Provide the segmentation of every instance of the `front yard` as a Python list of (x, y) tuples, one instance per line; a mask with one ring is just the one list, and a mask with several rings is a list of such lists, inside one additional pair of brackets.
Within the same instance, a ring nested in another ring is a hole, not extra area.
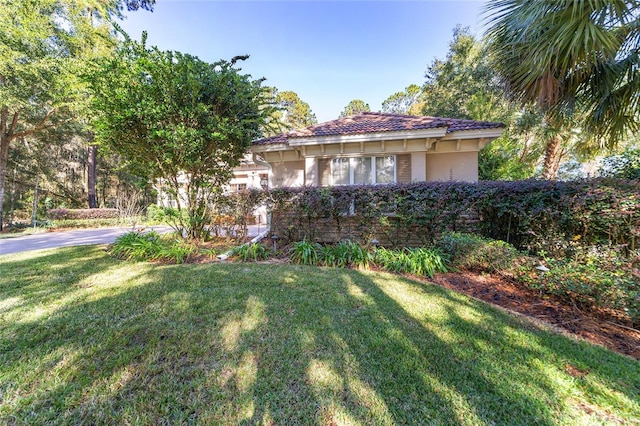
[(80, 247), (0, 257), (0, 424), (157, 424), (162, 423), (235, 424), (536, 424), (635, 423), (640, 416), (640, 362), (607, 350), (549, 332), (455, 292), (384, 273), (284, 265), (229, 264), (178, 265), (174, 266), (122, 262), (109, 257), (101, 247)]

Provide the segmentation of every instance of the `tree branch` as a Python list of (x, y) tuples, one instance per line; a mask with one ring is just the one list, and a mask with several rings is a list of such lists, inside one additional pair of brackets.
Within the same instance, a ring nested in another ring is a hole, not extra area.
[[(59, 123), (54, 123), (47, 125), (45, 124), (50, 117), (56, 112), (56, 107), (46, 114), (40, 122), (36, 125), (33, 128), (16, 133), (9, 137), (12, 139), (27, 136), (34, 133), (51, 128), (53, 128), (63, 123), (70, 121), (72, 119), (66, 119)], [(14, 116), (14, 121), (17, 125), (17, 112)], [(14, 127), (12, 122), (12, 132)]]

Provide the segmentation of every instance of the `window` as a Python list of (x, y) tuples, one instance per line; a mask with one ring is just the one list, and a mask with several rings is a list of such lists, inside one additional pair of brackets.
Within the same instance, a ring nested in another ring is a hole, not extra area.
[(360, 185), (382, 183), (392, 183), (396, 182), (396, 156), (384, 156), (382, 157), (365, 157), (343, 158), (336, 158), (331, 160), (331, 185), (347, 185), (351, 184)]
[(246, 190), (247, 188), (247, 184), (245, 183), (240, 183), (236, 184), (232, 184), (230, 185), (230, 189), (232, 192), (236, 192)]

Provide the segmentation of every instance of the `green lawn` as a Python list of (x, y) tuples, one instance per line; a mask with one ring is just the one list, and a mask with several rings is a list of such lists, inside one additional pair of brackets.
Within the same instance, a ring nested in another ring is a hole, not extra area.
[(109, 257), (100, 247), (79, 247), (0, 257), (0, 424), (350, 424), (560, 424), (637, 423), (640, 418), (640, 363), (606, 350), (544, 331), (457, 293), (388, 274), (296, 266), (225, 264), (163, 266), (120, 262)]

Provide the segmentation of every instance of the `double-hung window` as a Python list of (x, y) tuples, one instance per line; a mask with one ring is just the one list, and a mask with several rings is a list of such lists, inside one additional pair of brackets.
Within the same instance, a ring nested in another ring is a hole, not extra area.
[(331, 185), (362, 185), (371, 184), (392, 183), (396, 182), (396, 157), (392, 155), (391, 156), (369, 157), (336, 158), (331, 160)]

